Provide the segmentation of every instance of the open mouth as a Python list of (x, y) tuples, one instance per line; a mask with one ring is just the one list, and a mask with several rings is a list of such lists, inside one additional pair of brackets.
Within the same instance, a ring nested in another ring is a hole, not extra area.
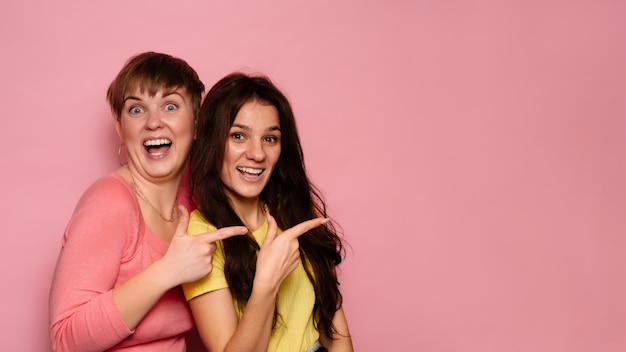
[(237, 170), (245, 176), (258, 176), (262, 174), (264, 170), (264, 169), (255, 168), (243, 167), (237, 167)]
[(152, 155), (160, 155), (166, 153), (169, 148), (172, 144), (171, 140), (163, 138), (159, 139), (147, 140), (144, 142), (144, 146), (148, 152)]

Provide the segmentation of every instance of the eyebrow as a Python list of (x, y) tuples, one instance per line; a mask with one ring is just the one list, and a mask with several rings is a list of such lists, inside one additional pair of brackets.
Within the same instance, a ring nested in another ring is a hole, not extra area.
[[(249, 131), (251, 130), (249, 126), (241, 124), (235, 123), (231, 126), (233, 127), (237, 127), (244, 130)], [(280, 132), (281, 131), (280, 127), (275, 125), (276, 126), (272, 126), (266, 129), (267, 132), (278, 131)]]
[(176, 91), (166, 92), (163, 94), (162, 95), (163, 98), (165, 98), (171, 95), (177, 95), (184, 99), (184, 97), (178, 90), (174, 90)]
[(133, 96), (128, 96), (124, 98), (124, 102), (128, 101), (129, 100), (139, 100), (137, 101), (141, 100), (140, 98)]
[[(173, 91), (169, 92), (164, 92), (164, 94), (162, 94), (162, 98), (166, 98), (171, 95), (177, 95), (184, 99), (184, 96), (180, 93), (177, 91)], [(124, 98), (124, 103), (128, 100), (136, 100), (140, 101), (143, 100), (135, 96), (131, 95)]]

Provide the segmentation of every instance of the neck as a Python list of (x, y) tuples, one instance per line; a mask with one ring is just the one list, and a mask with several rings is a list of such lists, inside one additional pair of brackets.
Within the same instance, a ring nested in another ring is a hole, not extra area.
[(265, 211), (263, 205), (264, 203), (258, 198), (252, 200), (248, 199), (244, 200), (240, 199), (233, 199), (232, 196), (230, 200), (232, 205), (235, 212), (244, 223), (246, 227), (253, 231), (260, 227), (264, 223), (265, 219)]
[(177, 197), (179, 181), (180, 177), (174, 180), (170, 180), (156, 183), (143, 177), (133, 169), (127, 167), (126, 171), (128, 175), (129, 181), (133, 187), (138, 198), (140, 198), (139, 203), (143, 202), (150, 206), (165, 222), (173, 222), (176, 217), (177, 212), (175, 208), (177, 202), (176, 197)]

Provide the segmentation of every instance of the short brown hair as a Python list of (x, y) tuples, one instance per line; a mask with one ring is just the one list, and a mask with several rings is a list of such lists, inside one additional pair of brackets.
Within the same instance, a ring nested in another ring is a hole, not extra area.
[(201, 81), (196, 71), (183, 60), (167, 54), (152, 52), (145, 52), (130, 58), (110, 85), (107, 92), (107, 100), (116, 119), (120, 119), (126, 96), (130, 92), (134, 92), (138, 87), (142, 93), (147, 91), (152, 96), (162, 89), (184, 88), (191, 99), (194, 116), (197, 116), (205, 86)]

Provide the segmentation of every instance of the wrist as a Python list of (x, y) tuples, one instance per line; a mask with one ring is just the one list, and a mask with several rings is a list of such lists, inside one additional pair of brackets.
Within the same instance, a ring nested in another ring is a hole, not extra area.
[(151, 274), (156, 285), (166, 291), (180, 284), (176, 280), (176, 278), (171, 275), (171, 270), (169, 270), (169, 267), (165, 261), (161, 258), (153, 262), (148, 268), (151, 272)]
[(276, 298), (279, 289), (279, 285), (275, 284), (272, 284), (270, 280), (258, 279), (256, 276), (253, 282), (252, 294), (263, 297), (272, 298)]

